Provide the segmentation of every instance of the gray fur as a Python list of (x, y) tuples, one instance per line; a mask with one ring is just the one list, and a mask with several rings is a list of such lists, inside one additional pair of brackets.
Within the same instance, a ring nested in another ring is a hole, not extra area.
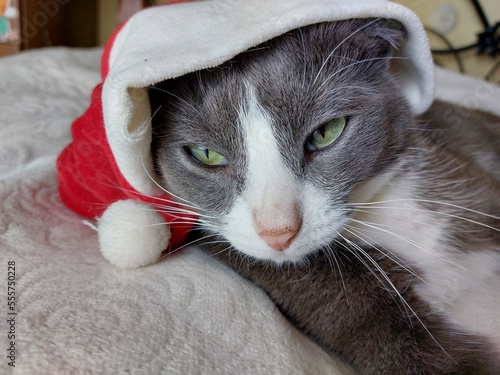
[[(273, 118), (273, 130), (285, 161), (299, 181), (309, 181), (328, 196), (331, 209), (350, 208), (349, 200), (353, 189), (361, 183), (390, 170), (395, 170), (393, 178), (400, 178), (410, 170), (421, 178), (415, 182), (420, 199), (430, 198), (487, 213), (492, 216), (486, 218), (471, 211), (460, 214), (498, 229), (500, 191), (497, 182), (480, 168), (467, 164), (466, 159), (445, 143), (445, 137), (438, 140), (426, 121), (412, 118), (409, 108), (391, 73), (391, 52), (405, 34), (401, 25), (393, 21), (368, 19), (315, 25), (295, 30), (244, 53), (218, 68), (194, 73), (156, 85), (150, 89), (154, 133), (152, 149), (157, 171), (166, 189), (191, 203), (203, 217), (201, 221), (205, 231), (217, 234), (217, 228), (245, 186), (245, 145), (239, 122), (239, 113), (245, 105), (246, 84), (251, 84), (260, 103)], [(220, 252), (228, 246), (207, 246), (207, 250), (264, 289), (288, 318), (327, 348), (343, 356), (356, 368), (366, 374), (500, 374), (500, 365), (487, 340), (450, 327), (445, 317), (434, 311), (415, 292), (416, 277), (374, 249), (364, 248), (365, 252), (377, 261), (421, 320), (416, 320), (398, 300), (364, 256), (340, 240), (341, 246), (332, 245), (330, 249), (316, 249), (303, 263), (280, 268), (242, 256), (235, 259), (230, 251)], [(448, 241), (458, 251), (474, 251), (479, 243), (500, 249), (499, 233), (463, 220), (452, 221)], [(315, 153), (308, 152), (304, 146), (307, 137), (325, 121), (346, 114), (350, 115), (346, 131), (333, 146)], [(226, 156), (230, 164), (223, 168), (206, 168), (195, 161), (184, 151), (187, 145), (204, 145)], [(473, 200), (450, 190), (450, 184), (462, 179), (464, 173), (468, 178), (465, 191), (483, 191), (482, 198)], [(457, 215), (452, 207), (422, 202), (422, 208)], [(457, 166), (456, 172), (444, 173), (451, 166)], [(351, 211), (345, 210), (345, 221), (350, 217)], [(426, 119), (437, 118), (431, 112)]]
[[(327, 27), (309, 28), (289, 34), (245, 54), (214, 70), (198, 72), (160, 84), (150, 90), (152, 98), (152, 113), (161, 105), (163, 109), (152, 118), (155, 135), (152, 146), (154, 158), (158, 160), (159, 174), (169, 176), (165, 181), (167, 188), (194, 203), (205, 207), (208, 199), (210, 215), (227, 212), (237, 192), (243, 190), (245, 166), (243, 138), (238, 126), (238, 113), (245, 90), (245, 82), (250, 82), (254, 87), (259, 101), (273, 116), (276, 134), (286, 160), (298, 178), (312, 181), (324, 190), (342, 194), (343, 203), (347, 203), (350, 188), (361, 180), (371, 177), (386, 167), (409, 143), (404, 130), (409, 124), (407, 104), (397, 93), (398, 87), (386, 68), (389, 64), (388, 56), (379, 56), (380, 51), (389, 54), (391, 42), (377, 35), (377, 31), (381, 26), (375, 24), (341, 46), (325, 67), (316, 83), (312, 84), (327, 54), (364, 22), (353, 23), (340, 24), (334, 31)], [(324, 122), (344, 112), (351, 114), (348, 129), (344, 134), (342, 143), (336, 146), (334, 159), (325, 151), (310, 156), (304, 149), (305, 138)], [(181, 148), (188, 144), (201, 144), (225, 155), (231, 162), (230, 170), (197, 168)], [(340, 66), (343, 72), (328, 79)], [(403, 35), (402, 30), (393, 32), (394, 37)], [(360, 149), (370, 149), (369, 153), (354, 152)], [(158, 102), (155, 95), (164, 90)], [(355, 61), (377, 59), (360, 64)], [(314, 163), (307, 162), (309, 158), (315, 158)], [(368, 35), (372, 44), (365, 43)], [(384, 128), (380, 124), (391, 125)], [(206, 194), (213, 189), (214, 194)]]

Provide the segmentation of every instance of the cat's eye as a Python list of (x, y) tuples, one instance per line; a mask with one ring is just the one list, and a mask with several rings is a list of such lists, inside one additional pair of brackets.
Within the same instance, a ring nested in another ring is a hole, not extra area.
[(227, 161), (225, 157), (219, 153), (211, 149), (205, 147), (199, 146), (190, 146), (186, 148), (187, 152), (195, 159), (199, 162), (205, 165), (210, 166), (222, 166), (227, 165)]
[(330, 145), (338, 139), (344, 130), (347, 121), (345, 116), (342, 117), (334, 118), (321, 126), (317, 129), (308, 137), (306, 145), (306, 149), (309, 151), (315, 151), (323, 149)]

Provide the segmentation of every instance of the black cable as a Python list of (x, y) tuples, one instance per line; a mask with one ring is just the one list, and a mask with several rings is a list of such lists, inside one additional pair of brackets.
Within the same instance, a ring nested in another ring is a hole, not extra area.
[(498, 61), (497, 61), (484, 77), (484, 80), (489, 81), (491, 80), (496, 72), (500, 67), (500, 60)]
[[(436, 36), (447, 45), (448, 49), (449, 50), (441, 50), (441, 52), (433, 50), (432, 49), (432, 53), (444, 53), (448, 54), (452, 53), (453, 54), (455, 58), (460, 72), (464, 74), (465, 71), (461, 58), (459, 54), (460, 51), (454, 48), (452, 44), (446, 37), (436, 30), (426, 27), (425, 30), (430, 33), (431, 33)], [(475, 47), (474, 45), (473, 48)], [(445, 52), (442, 51), (447, 51)]]
[(489, 22), (481, 5), (478, 0), (470, 0), (484, 28), (482, 32), (477, 34), (477, 42), (473, 44), (457, 48), (450, 47), (449, 49), (441, 50), (432, 50), (432, 54), (447, 54), (452, 53), (454, 54), (464, 52), (475, 48), (478, 54), (486, 52), (493, 57), (500, 51), (500, 36), (497, 35), (500, 23), (498, 23), (494, 26), (490, 26)]
[(472, 4), (474, 7), (482, 23), (485, 30), (489, 28), (490, 26), (483, 9), (480, 4), (478, 0), (471, 0)]
[(479, 43), (476, 43), (462, 47), (456, 48), (452, 48), (445, 50), (432, 50), (432, 53), (437, 54), (459, 53), (462, 52), (476, 48), (477, 48), (478, 44)]

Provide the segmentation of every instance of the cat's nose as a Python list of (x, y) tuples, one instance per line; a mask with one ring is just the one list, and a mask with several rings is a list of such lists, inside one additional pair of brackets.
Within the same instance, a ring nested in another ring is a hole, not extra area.
[(253, 212), (253, 218), (256, 230), (259, 236), (273, 249), (277, 251), (283, 251), (287, 249), (296, 237), (301, 227), (302, 221), (302, 216), (300, 206), (295, 200), (289, 204), (273, 204), (265, 206), (264, 209), (255, 209)]
[(298, 232), (298, 226), (296, 227), (288, 227), (280, 229), (265, 230), (259, 232), (259, 236), (273, 249), (279, 251), (283, 251), (288, 248)]

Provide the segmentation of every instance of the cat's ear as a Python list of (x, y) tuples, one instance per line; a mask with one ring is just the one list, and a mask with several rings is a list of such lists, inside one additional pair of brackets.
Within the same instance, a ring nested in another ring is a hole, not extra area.
[(369, 21), (366, 31), (367, 36), (370, 41), (371, 42), (366, 44), (369, 50), (369, 54), (375, 57), (391, 57), (396, 55), (402, 44), (407, 39), (407, 31), (401, 23), (395, 20), (389, 19), (375, 19)]
[[(413, 113), (417, 115), (426, 110), (432, 101), (434, 88), (434, 68), (426, 38), (417, 38), (415, 30), (411, 30), (408, 24), (404, 25), (398, 21), (391, 19), (380, 19), (365, 20), (373, 24), (366, 26), (366, 31), (363, 36), (371, 43), (365, 43), (365, 57), (371, 60), (373, 64), (390, 75), (401, 89)], [(419, 55), (414, 52), (420, 48)]]

